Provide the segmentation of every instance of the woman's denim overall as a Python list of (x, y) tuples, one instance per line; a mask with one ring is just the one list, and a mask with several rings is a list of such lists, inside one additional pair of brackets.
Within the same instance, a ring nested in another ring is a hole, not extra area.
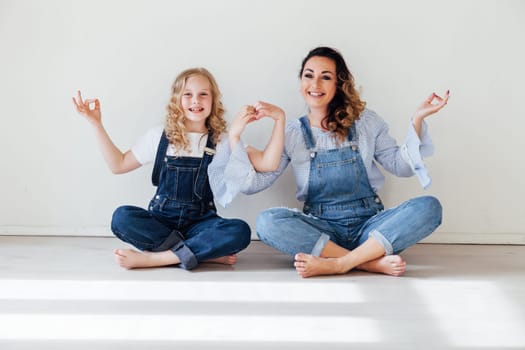
[(306, 252), (318, 257), (329, 240), (351, 251), (371, 237), (378, 241), (384, 248), (387, 255), (399, 253), (432, 233), (441, 224), (442, 210), (441, 205), (436, 198), (428, 196), (411, 199), (394, 208), (385, 211), (382, 203), (370, 185), (364, 164), (359, 153), (355, 124), (351, 127), (348, 137), (350, 145), (343, 148), (318, 151), (307, 118), (303, 116), (300, 120), (305, 142), (310, 154), (309, 188), (302, 213), (295, 209), (281, 208), (272, 208), (260, 213), (257, 219), (257, 234), (263, 242), (283, 252), (293, 255), (299, 252)]
[(156, 252), (170, 250), (180, 259), (180, 266), (185, 269), (192, 269), (205, 260), (233, 254), (247, 247), (250, 242), (250, 227), (244, 221), (237, 219), (224, 219), (217, 215), (208, 179), (207, 168), (213, 157), (214, 151), (211, 134), (209, 135), (203, 158), (166, 156), (168, 141), (163, 132), (158, 149), (152, 177), (153, 184), (157, 186), (156, 194), (150, 202), (148, 210), (133, 206), (122, 206), (116, 209), (113, 215), (111, 229), (117, 237), (141, 250)]

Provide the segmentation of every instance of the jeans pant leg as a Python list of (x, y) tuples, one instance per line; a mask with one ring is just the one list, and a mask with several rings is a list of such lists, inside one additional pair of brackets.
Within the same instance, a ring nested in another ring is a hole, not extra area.
[(429, 196), (424, 196), (411, 199), (394, 208), (382, 212), (369, 219), (362, 228), (359, 244), (363, 243), (371, 236), (384, 246), (386, 255), (398, 254), (407, 248), (415, 244), (431, 234), (441, 223), (442, 219), (442, 208), (440, 203), (435, 197)]
[(282, 208), (271, 208), (260, 213), (257, 218), (256, 224), (257, 234), (262, 241), (268, 245), (280, 251), (293, 256), (294, 255), (301, 252), (308, 253), (316, 256), (320, 255), (326, 244), (334, 234), (333, 228), (325, 221), (310, 215), (305, 214), (296, 209)]
[(158, 220), (148, 211), (142, 208), (133, 206), (121, 206), (115, 210), (112, 217), (111, 228), (114, 234), (123, 241), (132, 245), (140, 250), (147, 251), (159, 251), (169, 249), (176, 244), (182, 239), (180, 233)]
[(181, 267), (188, 269), (195, 267), (197, 263), (206, 260), (220, 257), (235, 254), (246, 248), (249, 244), (251, 240), (251, 231), (249, 225), (244, 221), (237, 219), (226, 219), (215, 215), (206, 219), (193, 224), (185, 233), (185, 240), (179, 248), (173, 252), (181, 258)]

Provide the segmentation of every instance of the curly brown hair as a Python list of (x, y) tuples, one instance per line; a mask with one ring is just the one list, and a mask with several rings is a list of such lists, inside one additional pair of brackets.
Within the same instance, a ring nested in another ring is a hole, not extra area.
[(359, 94), (354, 84), (354, 79), (346, 64), (345, 60), (337, 50), (329, 47), (317, 47), (309, 52), (302, 62), (299, 78), (301, 79), (306, 62), (311, 58), (316, 56), (328, 58), (335, 62), (336, 70), (336, 92), (334, 97), (328, 106), (327, 114), (320, 124), (326, 129), (333, 132), (339, 141), (343, 142), (348, 135), (350, 127), (358, 120), (366, 105), (366, 102), (362, 101)]
[(186, 128), (184, 124), (184, 113), (181, 102), (181, 97), (187, 81), (190, 77), (197, 76), (201, 76), (207, 79), (210, 83), (212, 98), (212, 105), (211, 112), (205, 123), (208, 130), (211, 134), (213, 143), (217, 144), (222, 133), (226, 131), (227, 125), (223, 117), (225, 110), (221, 101), (221, 93), (215, 79), (211, 73), (204, 68), (190, 68), (180, 73), (176, 78), (171, 89), (172, 95), (169, 103), (166, 108), (167, 112), (165, 129), (166, 135), (170, 143), (178, 149), (190, 150), (189, 142), (186, 135)]

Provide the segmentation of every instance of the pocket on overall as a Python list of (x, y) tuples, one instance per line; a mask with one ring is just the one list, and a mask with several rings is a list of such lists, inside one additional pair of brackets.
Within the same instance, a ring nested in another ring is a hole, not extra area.
[(184, 202), (191, 202), (195, 200), (194, 193), (194, 186), (196, 179), (198, 168), (174, 166), (167, 164), (167, 175), (166, 180), (167, 182), (165, 188), (167, 191), (166, 195), (169, 199)]
[(343, 194), (347, 195), (351, 195), (355, 193), (358, 187), (358, 180), (360, 177), (360, 171), (358, 166), (356, 166), (357, 158), (358, 157), (352, 156), (345, 159), (329, 159), (321, 161), (317, 164), (317, 180), (325, 195), (331, 197)]

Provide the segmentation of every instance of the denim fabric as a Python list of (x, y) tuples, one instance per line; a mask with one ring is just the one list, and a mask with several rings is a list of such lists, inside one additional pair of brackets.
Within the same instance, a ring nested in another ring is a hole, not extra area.
[(351, 251), (372, 237), (382, 245), (386, 254), (397, 254), (432, 233), (441, 222), (442, 210), (439, 200), (429, 196), (411, 199), (394, 208), (385, 211), (380, 199), (374, 192), (368, 180), (363, 162), (360, 155), (355, 133), (352, 128), (349, 134), (350, 146), (324, 151), (317, 151), (307, 118), (301, 118), (304, 139), (307, 147), (310, 151), (310, 169), (308, 194), (302, 213), (297, 210), (284, 208), (273, 208), (262, 212), (257, 219), (257, 233), (262, 241), (279, 250), (291, 255), (301, 252), (305, 252), (319, 256), (329, 240)]
[[(197, 266), (198, 262), (236, 253), (245, 248), (250, 243), (250, 228), (244, 221), (236, 219), (224, 219), (217, 215), (208, 179), (207, 168), (212, 158), (212, 154), (205, 153), (202, 158), (164, 156), (163, 161), (156, 164), (161, 166), (159, 183), (155, 196), (150, 202), (148, 210), (132, 206), (123, 206), (116, 209), (113, 215), (111, 229), (117, 237), (141, 250), (148, 251), (160, 251), (171, 250), (180, 259), (180, 267), (188, 270)], [(212, 148), (211, 139), (209, 135), (207, 148)]]

